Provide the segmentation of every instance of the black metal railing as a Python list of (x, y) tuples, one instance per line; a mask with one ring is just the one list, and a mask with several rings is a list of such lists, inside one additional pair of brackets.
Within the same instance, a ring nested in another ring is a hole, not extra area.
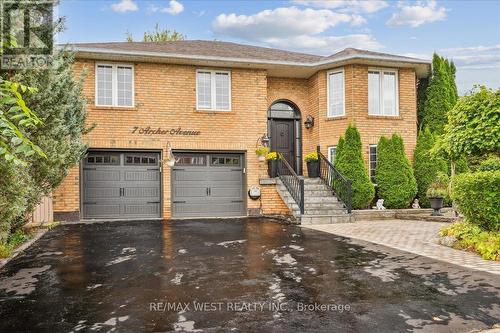
[(304, 179), (299, 177), (290, 165), (283, 156), (284, 155), (278, 154), (278, 175), (280, 179), (283, 183), (292, 197), (295, 201), (299, 207), (301, 214), (304, 214)]
[(349, 214), (352, 210), (352, 182), (339, 172), (332, 164), (320, 151), (320, 147), (318, 145), (317, 149), (319, 165), (319, 173), (320, 177), (329, 187), (332, 191), (343, 203), (346, 207)]

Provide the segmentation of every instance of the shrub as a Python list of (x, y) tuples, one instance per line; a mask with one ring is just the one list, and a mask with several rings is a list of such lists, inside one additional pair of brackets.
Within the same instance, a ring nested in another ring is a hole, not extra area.
[(480, 163), (478, 169), (478, 171), (500, 171), (500, 158), (497, 156), (493, 155), (488, 158)]
[(31, 234), (26, 232), (21, 229), (18, 229), (18, 230), (9, 236), (8, 240), (4, 243), (0, 243), (0, 258), (5, 258), (10, 256), (15, 248), (32, 238)]
[(434, 53), (432, 64), (432, 76), (426, 88), (424, 105), (419, 116), (419, 126), (422, 128), (429, 127), (433, 133), (442, 133), (447, 120), (447, 113), (455, 104), (457, 100), (457, 91), (455, 81), (455, 67), (453, 63)]
[(374, 187), (370, 180), (362, 155), (362, 148), (360, 135), (356, 127), (349, 125), (345, 133), (345, 142), (344, 138), (340, 138), (337, 148), (337, 151), (335, 161), (335, 166), (344, 176), (352, 181), (352, 205), (354, 209), (359, 209), (366, 208), (373, 199), (375, 192)]
[(377, 165), (375, 178), (378, 189), (378, 196), (384, 200), (384, 205), (388, 208), (407, 208), (414, 198), (417, 192), (417, 184), (410, 163), (405, 155), (403, 141), (399, 135), (393, 134), (390, 140), (381, 136), (377, 148)]
[(457, 222), (440, 230), (440, 236), (453, 236), (458, 240), (454, 245), (455, 248), (465, 249), (479, 253), (483, 259), (490, 260), (500, 260), (500, 234), (496, 232), (490, 232), (482, 230), (479, 226), (466, 222)]
[(271, 152), (266, 155), (266, 159), (267, 161), (272, 160), (276, 160), (278, 159), (278, 155), (277, 152)]
[(0, 244), (7, 242), (7, 239), (11, 230), (11, 226), (16, 217), (21, 216), (24, 212), (26, 208), (28, 194), (32, 191), (36, 190), (32, 177), (28, 174), (27, 167), (22, 165), (16, 166), (11, 163), (4, 163), (0, 162)]
[(444, 198), (448, 196), (448, 193), (449, 179), (447, 175), (443, 173), (439, 173), (433, 183), (430, 184), (427, 190), (426, 194), (427, 198), (431, 198), (442, 197)]
[(458, 209), (465, 217), (470, 222), (476, 224), (487, 230), (500, 231), (500, 171), (480, 171), (478, 172), (460, 174), (453, 178), (452, 183), (452, 198), (456, 204)]
[(269, 152), (269, 148), (267, 147), (262, 146), (256, 149), (256, 154), (259, 156), (266, 156)]
[(313, 161), (317, 161), (318, 160), (318, 156), (317, 152), (313, 152), (311, 153), (310, 153), (306, 155), (305, 154), (304, 160), (307, 162)]
[(421, 207), (430, 207), (430, 203), (426, 194), (430, 184), (434, 181), (438, 174), (438, 172), (443, 172), (447, 173), (447, 163), (443, 158), (432, 155), (430, 152), (435, 143), (435, 137), (431, 131), (427, 128), (419, 132), (416, 147), (414, 151), (414, 162), (413, 166), (418, 190), (417, 194), (419, 201)]

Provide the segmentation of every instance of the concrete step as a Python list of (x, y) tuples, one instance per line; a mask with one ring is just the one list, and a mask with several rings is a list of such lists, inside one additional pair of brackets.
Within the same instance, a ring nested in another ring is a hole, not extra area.
[(305, 200), (305, 204), (312, 203), (334, 203), (339, 202), (337, 198), (333, 196), (317, 197), (307, 197), (306, 195)]
[[(312, 185), (310, 186), (305, 186), (304, 189), (305, 195), (313, 196), (316, 195), (325, 195), (325, 194), (329, 195), (333, 195), (332, 191), (327, 187), (322, 185)], [(279, 185), (277, 188), (282, 191), (288, 191), (285, 185)]]
[(343, 223), (347, 223), (351, 222), (351, 216), (347, 214), (342, 214), (344, 215), (305, 215), (301, 216), (301, 224), (326, 224)]
[[(339, 203), (339, 202), (338, 198), (332, 196), (328, 196), (308, 197), (306, 195), (305, 200), (305, 205), (312, 204), (326, 204), (324, 205)], [(289, 193), (286, 193), (282, 194), (284, 199), (286, 203), (290, 203), (295, 202), (293, 198)]]
[(337, 209), (305, 209), (304, 214), (305, 215), (340, 215), (347, 214), (347, 212), (344, 208), (341, 208)]
[(304, 178), (304, 183), (305, 185), (312, 184), (324, 184), (324, 181), (322, 179), (318, 178)]
[(318, 190), (313, 190), (305, 189), (304, 192), (305, 196), (333, 196), (333, 194), (330, 190), (326, 189)]
[(304, 189), (309, 191), (310, 190), (329, 190), (327, 186), (323, 184), (305, 184), (304, 187)]
[[(345, 210), (345, 209), (344, 205), (340, 202), (336, 202), (334, 203), (307, 203), (304, 205), (304, 209), (307, 210)], [(298, 210), (299, 208), (297, 204), (293, 201), (291, 202), (290, 203), (289, 208), (292, 209)]]

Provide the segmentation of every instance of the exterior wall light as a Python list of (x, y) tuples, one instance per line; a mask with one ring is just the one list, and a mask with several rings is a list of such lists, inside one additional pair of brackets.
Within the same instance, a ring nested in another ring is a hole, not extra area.
[(261, 143), (264, 147), (268, 147), (270, 142), (270, 140), (267, 134), (263, 134), (263, 135), (260, 139)]
[(306, 118), (305, 122), (304, 123), (305, 128), (308, 129), (312, 128), (314, 125), (314, 117), (310, 115), (309, 114)]

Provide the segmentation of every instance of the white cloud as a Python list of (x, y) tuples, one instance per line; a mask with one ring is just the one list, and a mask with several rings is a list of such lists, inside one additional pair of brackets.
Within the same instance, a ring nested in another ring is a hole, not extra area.
[(309, 8), (301, 9), (294, 7), (285, 7), (269, 10), (265, 10), (252, 15), (222, 14), (216, 17), (212, 25), (213, 32), (217, 35), (221, 35), (258, 43), (273, 47), (305, 52), (328, 55), (347, 47), (355, 47), (375, 50), (383, 47), (370, 34), (355, 34), (343, 36), (328, 36), (323, 34), (329, 29), (341, 24), (359, 25), (365, 22), (364, 18), (357, 14), (338, 13), (325, 9), (318, 10)]
[(498, 51), (500, 51), (500, 44), (496, 44), (498, 45), (486, 46), (481, 46), (483, 45), (470, 47), (452, 48), (442, 49), (443, 53), (444, 52), (459, 54), (474, 52)]
[(401, 2), (398, 3), (399, 12), (394, 13), (390, 19), (385, 23), (390, 26), (409, 26), (414, 28), (424, 24), (444, 20), (446, 17), (446, 7), (438, 7), (435, 0), (430, 0), (425, 3), (419, 0), (415, 5), (411, 5)]
[(138, 10), (138, 7), (136, 3), (132, 0), (121, 0), (120, 2), (112, 4), (111, 7), (113, 11), (122, 13), (136, 11)]
[(332, 27), (345, 23), (356, 25), (363, 23), (364, 19), (357, 15), (352, 15), (337, 13), (328, 10), (300, 9), (296, 7), (287, 7), (269, 10), (265, 10), (253, 15), (222, 14), (216, 17), (212, 25), (213, 31), (218, 34), (251, 40), (260, 40), (268, 38), (285, 37), (297, 35), (319, 34)]
[[(450, 48), (438, 49), (436, 52), (440, 55), (445, 57), (453, 61), (457, 68), (457, 76), (456, 80), (459, 92), (462, 94), (471, 89), (474, 84), (482, 84), (495, 89), (500, 87), (500, 56), (500, 44), (486, 46), (482, 45), (474, 46)], [(425, 59), (432, 59), (432, 52), (419, 54), (409, 53), (403, 55)]]
[(330, 0), (294, 0), (291, 2), (298, 4), (319, 8), (333, 9), (337, 9), (343, 12), (366, 13), (373, 13), (378, 11), (384, 8), (388, 7), (387, 2), (382, 0), (338, 0), (334, 1)]
[(312, 53), (320, 55), (330, 55), (344, 49), (349, 47), (372, 50), (378, 50), (383, 47), (376, 39), (369, 35), (365, 34), (351, 34), (353, 35), (333, 36), (309, 36), (305, 35), (291, 36), (287, 38), (270, 38), (264, 41), (267, 45), (278, 48), (291, 50), (295, 51)]
[(149, 9), (151, 10), (149, 11), (155, 12), (166, 13), (172, 15), (176, 15), (184, 11), (184, 6), (179, 2), (175, 0), (170, 0), (169, 5), (168, 7), (160, 7), (155, 5), (151, 5)]

